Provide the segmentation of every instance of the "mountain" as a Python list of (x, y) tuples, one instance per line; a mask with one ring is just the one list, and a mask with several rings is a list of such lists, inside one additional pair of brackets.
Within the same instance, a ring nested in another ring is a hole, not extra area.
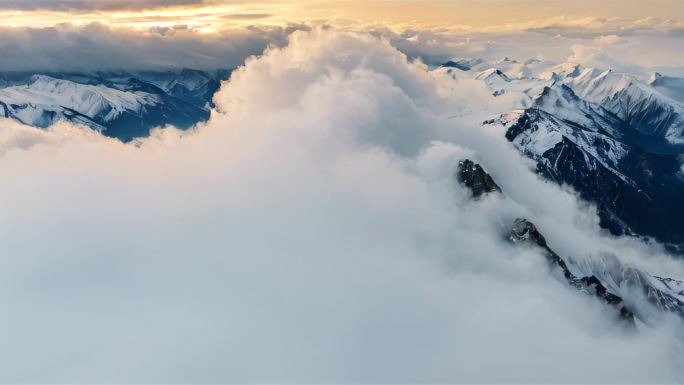
[(680, 103), (684, 103), (684, 79), (675, 77), (665, 76), (656, 72), (649, 79), (648, 84), (662, 94)]
[(127, 141), (147, 135), (152, 128), (169, 124), (184, 130), (209, 117), (213, 96), (220, 86), (220, 81), (228, 77), (229, 71), (208, 72), (185, 69), (180, 71), (150, 72), (125, 72), (85, 74), (63, 73), (35, 74), (1, 74), (0, 79), (0, 116), (13, 119), (25, 124), (45, 128), (61, 120), (69, 121), (88, 126), (108, 136)]
[(140, 79), (145, 82), (152, 84), (160, 88), (170, 95), (183, 100), (188, 101), (200, 107), (209, 108), (213, 107), (213, 96), (220, 87), (221, 81), (229, 77), (230, 71), (226, 70), (219, 70), (212, 72), (203, 71), (188, 69), (184, 69), (179, 72), (170, 71), (162, 72), (158, 72), (148, 71), (135, 73), (133, 77)]
[(631, 75), (614, 73), (610, 70), (600, 71), (593, 69), (585, 69), (577, 77), (569, 76), (562, 80), (563, 84), (568, 85), (579, 97), (598, 104), (619, 117), (637, 131), (656, 140), (661, 139), (665, 140), (660, 147), (666, 147), (668, 143), (677, 144), (684, 144), (684, 106), (674, 99), (663, 94), (656, 88), (640, 81)]
[(684, 226), (684, 203), (680, 198), (680, 192), (684, 190), (684, 180), (681, 176), (681, 162), (678, 155), (653, 154), (633, 145), (619, 134), (628, 129), (625, 122), (604, 109), (581, 100), (565, 85), (546, 88), (532, 107), (523, 111), (507, 128), (506, 137), (523, 153), (537, 162), (537, 172), (548, 179), (573, 186), (582, 198), (597, 205), (602, 226), (617, 234), (633, 234), (653, 236), (664, 242), (676, 245), (684, 243), (684, 234), (681, 230)]
[[(561, 256), (555, 251), (535, 224), (524, 218), (518, 218), (513, 223), (503, 227), (508, 228), (506, 236), (510, 242), (521, 247), (535, 248), (540, 250), (548, 262), (549, 272), (578, 292), (596, 297), (613, 310), (617, 321), (631, 330), (635, 330), (635, 318), (647, 324), (657, 317), (664, 314), (675, 314), (684, 320), (684, 282), (668, 278), (657, 277), (627, 264), (623, 264), (615, 255), (603, 253), (594, 258), (579, 262), (568, 256)], [(473, 200), (478, 201), (491, 194), (506, 195), (490, 175), (478, 164), (468, 158), (459, 162), (456, 173), (456, 181), (471, 190)], [(637, 304), (646, 302), (646, 306)]]
[(450, 78), (480, 80), (493, 90), (493, 96), (508, 95), (511, 101), (510, 110), (484, 121), (484, 125), (503, 126), (506, 138), (523, 154), (536, 162), (536, 170), (541, 176), (558, 183), (572, 186), (583, 199), (596, 205), (602, 226), (615, 234), (653, 237), (675, 252), (684, 252), (684, 200), (680, 197), (684, 187), (684, 151), (682, 130), (684, 119), (684, 79), (655, 74), (648, 79), (601, 69), (587, 68), (575, 63), (555, 63), (533, 59), (522, 63), (509, 59), (492, 62), (470, 59), (475, 64), (466, 71), (443, 67), (433, 72), (449, 71)]

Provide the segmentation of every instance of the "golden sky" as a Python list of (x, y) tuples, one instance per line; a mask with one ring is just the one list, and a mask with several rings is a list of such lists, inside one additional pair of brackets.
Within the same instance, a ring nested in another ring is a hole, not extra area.
[[(684, 0), (446, 0), (438, 1), (396, 0), (392, 1), (372, 0), (323, 1), (317, 0), (265, 0), (253, 2), (222, 0), (196, 5), (172, 6), (159, 6), (164, 0), (156, 1), (157, 7), (129, 10), (111, 6), (117, 0), (109, 0), (103, 8), (92, 7), (93, 2), (72, 3), (79, 0), (44, 0), (36, 2), (38, 10), (25, 5), (35, 3), (27, 0), (22, 7), (10, 6), (17, 3), (4, 3), (0, 0), (0, 25), (43, 27), (64, 23), (83, 24), (95, 22), (116, 26), (140, 28), (181, 26), (209, 33), (225, 27), (253, 24), (284, 24), (289, 22), (338, 21), (352, 20), (367, 23), (437, 25), (464, 26), (476, 29), (495, 26), (533, 23), (553, 18), (618, 18), (634, 20), (647, 17), (658, 17), (681, 22), (684, 17)], [(78, 8), (78, 4), (89, 4), (87, 8)]]

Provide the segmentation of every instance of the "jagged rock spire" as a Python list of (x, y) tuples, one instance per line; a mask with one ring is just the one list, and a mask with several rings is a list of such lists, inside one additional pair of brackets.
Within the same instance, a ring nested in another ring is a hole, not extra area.
[(457, 176), (458, 182), (467, 187), (472, 191), (474, 199), (479, 199), (485, 194), (497, 191), (497, 192), (502, 193), (501, 188), (497, 185), (489, 174), (478, 164), (469, 159), (466, 159), (459, 162)]

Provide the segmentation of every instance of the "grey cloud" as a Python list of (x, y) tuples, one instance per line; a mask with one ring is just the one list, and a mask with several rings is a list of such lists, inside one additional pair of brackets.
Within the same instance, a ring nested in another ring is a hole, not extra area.
[(260, 53), (270, 44), (281, 45), (285, 43), (287, 34), (298, 27), (256, 27), (225, 31), (218, 35), (202, 35), (189, 30), (184, 26), (165, 28), (154, 28), (148, 32), (111, 28), (97, 23), (82, 27), (63, 25), (44, 29), (22, 28), (10, 28), (0, 29), (0, 51), (13, 53), (0, 58), (0, 71), (96, 71), (112, 69), (159, 69), (187, 67), (201, 69), (231, 68), (243, 63), (245, 58)]
[[(260, 53), (269, 45), (282, 46), (293, 31), (311, 29), (310, 24), (292, 24), (280, 27), (254, 25), (242, 28), (234, 28), (215, 34), (200, 34), (183, 24), (167, 27), (155, 27), (145, 32), (96, 24), (86, 26), (60, 25), (50, 28), (0, 28), (0, 51), (13, 53), (0, 57), (0, 71), (80, 71), (118, 69), (157, 69), (187, 67), (205, 69), (233, 67), (242, 64), (245, 58)], [(389, 28), (374, 26), (363, 30), (378, 37), (386, 38), (397, 48), (412, 58), (419, 58), (429, 65), (438, 65), (454, 57), (478, 57), (495, 60), (505, 56), (525, 60), (529, 58), (542, 58), (562, 62), (575, 55), (577, 45), (601, 51), (602, 57), (612, 58), (603, 65), (630, 63), (643, 67), (645, 73), (654, 68), (674, 68), (669, 73), (682, 73), (677, 68), (684, 67), (684, 54), (680, 49), (683, 37), (677, 29), (657, 30), (645, 28), (631, 29), (619, 34), (621, 43), (607, 46), (602, 38), (615, 29), (586, 32), (582, 27), (575, 28), (577, 36), (567, 32), (561, 36), (534, 31), (496, 32), (467, 32), (456, 30), (425, 28), (410, 28), (397, 32)], [(265, 14), (231, 15), (225, 17), (254, 19), (269, 16)], [(597, 56), (592, 56), (593, 65), (596, 63)]]

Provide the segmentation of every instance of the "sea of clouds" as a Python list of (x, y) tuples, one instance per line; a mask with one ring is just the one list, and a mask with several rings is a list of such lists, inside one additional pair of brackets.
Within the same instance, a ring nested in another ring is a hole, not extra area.
[(12, 53), (0, 57), (0, 72), (88, 72), (114, 70), (156, 70), (186, 68), (205, 69), (231, 68), (243, 64), (246, 58), (262, 53), (269, 46), (284, 47), (291, 33), (320, 27), (338, 30), (362, 32), (385, 38), (400, 51), (431, 66), (439, 65), (454, 57), (469, 57), (496, 60), (507, 57), (524, 61), (531, 58), (575, 62), (588, 66), (613, 69), (647, 77), (655, 71), (674, 76), (684, 76), (684, 52), (680, 48), (684, 42), (684, 26), (683, 22), (650, 17), (639, 20), (620, 19), (560, 17), (524, 23), (474, 29), (466, 26), (429, 26), (370, 24), (351, 20), (305, 21), (281, 25), (256, 24), (244, 27), (227, 27), (212, 33), (204, 33), (184, 24), (140, 30), (94, 23), (84, 25), (60, 24), (50, 27), (0, 27), (0, 51)]
[[(216, 96), (217, 108), (209, 121), (186, 133), (170, 127), (129, 145), (65, 123), (43, 130), (0, 121), (0, 305), (0, 382), (153, 382), (158, 383), (279, 382), (374, 383), (403, 382), (676, 382), (684, 378), (684, 338), (680, 321), (666, 317), (632, 334), (616, 326), (613, 312), (596, 299), (576, 292), (551, 274), (540, 252), (513, 246), (505, 239), (507, 228), (517, 216), (533, 220), (559, 254), (581, 259), (606, 251), (655, 274), (684, 278), (684, 267), (659, 248), (630, 239), (610, 237), (600, 230), (594, 210), (560, 187), (542, 181), (499, 131), (452, 118), (460, 109), (495, 102), (483, 86), (462, 84), (454, 91), (434, 79), (423, 63), (410, 59), (387, 40), (368, 34), (319, 28), (291, 33), (283, 48), (273, 46), (235, 71)], [(469, 157), (487, 168), (506, 194), (475, 201), (453, 178), (458, 160)]]

